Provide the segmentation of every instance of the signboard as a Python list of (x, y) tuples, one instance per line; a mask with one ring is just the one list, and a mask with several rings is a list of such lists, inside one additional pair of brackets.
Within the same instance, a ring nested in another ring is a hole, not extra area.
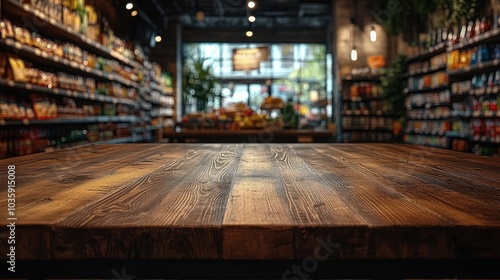
[(259, 47), (257, 48), (251, 48), (233, 49), (233, 71), (241, 71), (258, 70), (260, 67), (260, 62), (268, 60), (269, 52), (267, 47)]

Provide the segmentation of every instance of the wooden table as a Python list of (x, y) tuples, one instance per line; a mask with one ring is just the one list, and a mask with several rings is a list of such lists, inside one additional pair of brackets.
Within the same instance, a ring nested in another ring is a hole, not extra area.
[[(123, 144), (89, 146), (4, 160), (0, 161), (4, 187), (8, 165), (16, 166), (16, 262), (20, 277), (34, 277), (31, 270), (44, 277), (95, 277), (112, 278), (117, 272), (144, 278), (233, 278), (244, 277), (294, 279), (320, 277), (493, 277), (500, 277), (500, 273), (496, 266), (500, 260), (500, 159), (418, 146), (390, 144)], [(7, 190), (2, 188), (0, 194), (2, 228), (7, 222)], [(5, 249), (8, 232), (2, 229), (0, 238)]]

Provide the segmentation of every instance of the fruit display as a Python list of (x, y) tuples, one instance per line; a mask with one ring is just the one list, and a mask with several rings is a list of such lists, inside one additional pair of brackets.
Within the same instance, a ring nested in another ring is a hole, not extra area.
[(260, 110), (255, 111), (242, 102), (235, 103), (225, 108), (216, 109), (211, 112), (207, 113), (198, 112), (187, 114), (182, 118), (182, 124), (184, 128), (199, 129), (225, 129), (229, 130), (250, 129), (262, 129), (270, 126), (274, 127), (278, 126), (282, 127), (286, 127), (283, 118), (283, 114), (286, 106), (282, 99), (275, 97), (268, 97), (262, 102)]

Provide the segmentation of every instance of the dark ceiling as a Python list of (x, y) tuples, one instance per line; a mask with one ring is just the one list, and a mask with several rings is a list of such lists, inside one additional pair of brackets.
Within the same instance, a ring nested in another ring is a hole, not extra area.
[[(144, 13), (142, 17), (147, 16), (150, 20), (149, 24), (155, 24), (160, 30), (166, 28), (167, 22), (177, 21), (183, 26), (191, 28), (248, 28), (252, 27), (257, 28), (269, 28), (273, 29), (286, 28), (324, 28), (331, 22), (332, 6), (332, 0), (254, 0), (257, 6), (251, 10), (247, 7), (247, 0), (144, 0), (140, 1), (136, 0), (134, 4)], [(197, 20), (196, 15), (197, 11), (202, 11), (204, 16), (203, 20)], [(252, 13), (256, 18), (255, 23), (249, 23), (247, 18)], [(114, 3), (124, 6), (127, 0), (118, 0)]]

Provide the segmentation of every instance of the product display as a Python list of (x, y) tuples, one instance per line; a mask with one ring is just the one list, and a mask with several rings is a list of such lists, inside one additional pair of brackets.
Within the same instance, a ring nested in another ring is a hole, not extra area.
[(393, 133), (394, 117), (388, 116), (385, 112), (384, 103), (382, 99), (383, 90), (380, 81), (379, 77), (352, 77), (349, 79), (343, 79), (342, 104), (342, 124), (341, 128), (342, 134), (342, 142), (388, 142), (393, 140)]

